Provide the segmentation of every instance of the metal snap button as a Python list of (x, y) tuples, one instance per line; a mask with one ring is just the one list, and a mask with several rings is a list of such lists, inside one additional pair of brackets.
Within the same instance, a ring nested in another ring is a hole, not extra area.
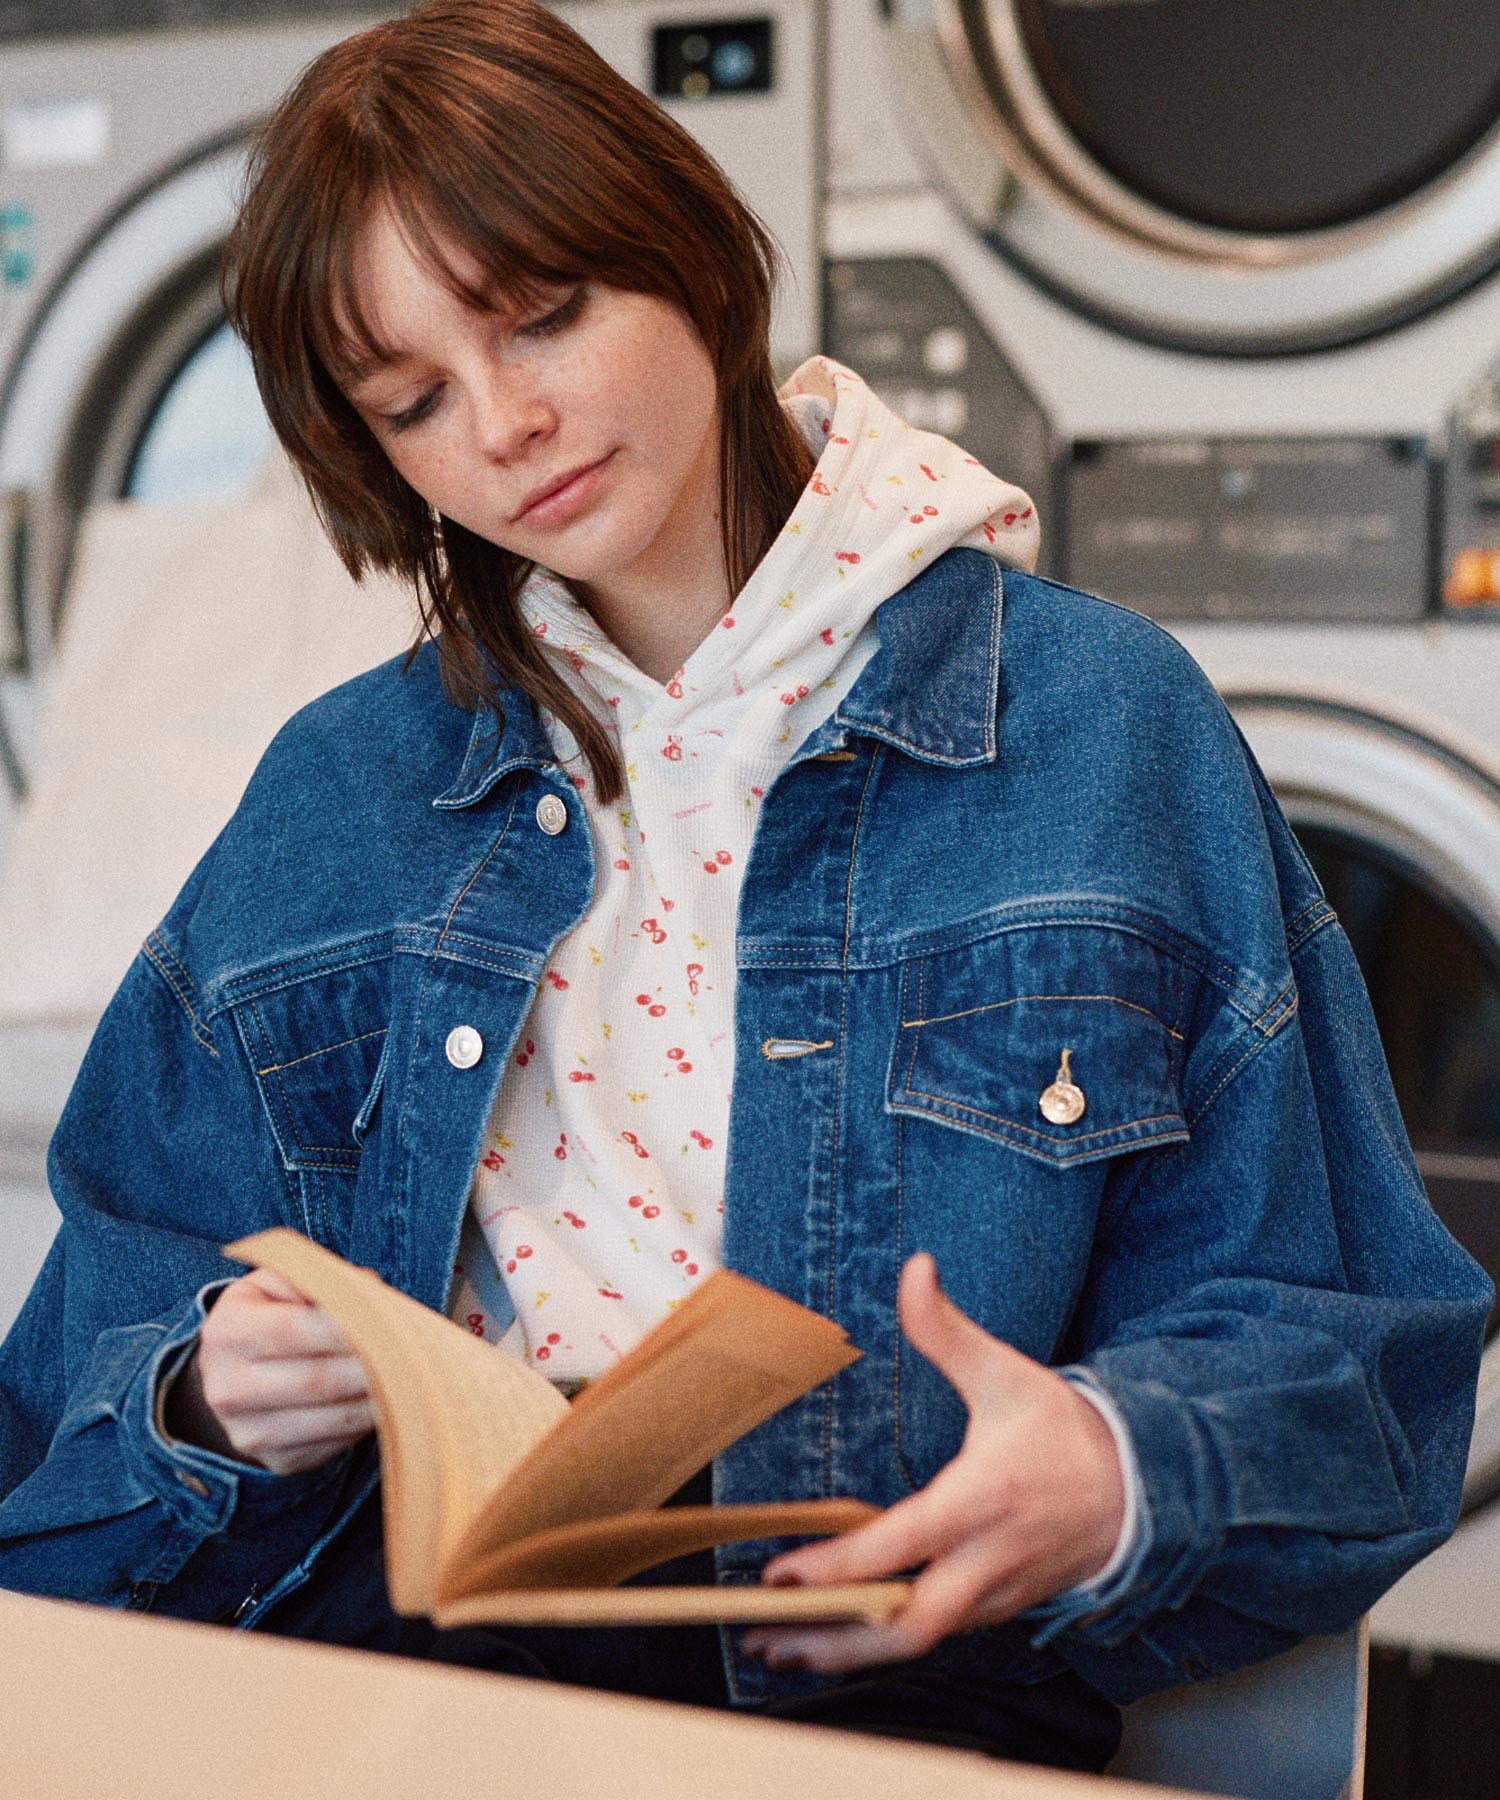
[(535, 816), (540, 829), (548, 835), (556, 835), (564, 830), (568, 820), (567, 807), (559, 796), (549, 793), (538, 801)]
[(1054, 1082), (1043, 1091), (1039, 1098), (1039, 1110), (1050, 1123), (1061, 1125), (1072, 1124), (1082, 1116), (1086, 1107), (1085, 1093), (1072, 1081), (1070, 1069), (1070, 1049), (1064, 1048), (1061, 1054), (1061, 1063)]
[(480, 1060), (483, 1050), (483, 1040), (480, 1033), (471, 1026), (459, 1025), (448, 1034), (445, 1047), (447, 1058), (454, 1067), (464, 1069), (472, 1067)]

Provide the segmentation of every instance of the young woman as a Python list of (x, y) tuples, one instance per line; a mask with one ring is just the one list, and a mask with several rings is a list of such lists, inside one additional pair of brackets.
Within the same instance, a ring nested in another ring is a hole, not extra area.
[[(1118, 1737), (1117, 1703), (1344, 1626), (1453, 1526), (1489, 1287), (1426, 1206), (1349, 946), (1246, 746), (1206, 679), (1172, 638), (1133, 612), (1032, 577), (1039, 527), (1027, 498), (954, 445), (897, 419), (849, 368), (815, 356), (776, 390), (767, 352), (773, 245), (693, 140), (531, 0), (439, 0), (319, 57), (263, 131), (226, 263), (226, 297), (275, 427), (349, 570), (398, 569), (414, 582), (427, 627), (410, 654), (320, 698), (278, 734), (233, 816), (131, 968), (97, 1032), (50, 1152), (63, 1227), (0, 1367), (0, 1580), (17, 1587), (1100, 1768)], [(218, 1245), (271, 1222), (290, 1222), (573, 1388), (599, 1373), (716, 1265), (732, 1266), (841, 1321), (863, 1358), (732, 1448), (682, 1494), (731, 1501), (855, 1493), (887, 1509), (863, 1530), (796, 1549), (732, 1544), (655, 1578), (830, 1582), (919, 1570), (909, 1606), (884, 1627), (437, 1633), (385, 1606), (367, 1391), (331, 1321), (267, 1273), (225, 1277)]]

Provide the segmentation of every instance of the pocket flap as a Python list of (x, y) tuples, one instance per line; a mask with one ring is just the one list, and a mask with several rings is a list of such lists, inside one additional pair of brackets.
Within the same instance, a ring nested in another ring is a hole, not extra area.
[(1134, 935), (1108, 927), (1054, 925), (1013, 930), (971, 945), (914, 959), (903, 969), (901, 1019), (887, 1084), (887, 1110), (933, 1119), (1002, 1142), (1055, 1168), (1102, 1158), (1124, 1149), (1189, 1139), (1179, 1085), (1184, 1036), (1169, 1020), (1180, 1016), (1181, 971), (1174, 961)]

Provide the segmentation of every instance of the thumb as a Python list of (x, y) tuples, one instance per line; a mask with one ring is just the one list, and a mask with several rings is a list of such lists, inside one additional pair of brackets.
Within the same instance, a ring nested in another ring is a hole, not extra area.
[(914, 1347), (940, 1370), (972, 1410), (981, 1390), (992, 1393), (998, 1364), (1003, 1366), (1012, 1352), (967, 1315), (942, 1291), (934, 1258), (926, 1251), (910, 1256), (902, 1271), (898, 1292), (898, 1315), (902, 1330)]

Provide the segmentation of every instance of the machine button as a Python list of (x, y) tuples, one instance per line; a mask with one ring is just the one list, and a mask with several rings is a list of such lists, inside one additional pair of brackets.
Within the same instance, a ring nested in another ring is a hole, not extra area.
[(536, 820), (541, 830), (548, 835), (556, 835), (563, 831), (568, 821), (567, 807), (561, 798), (554, 794), (547, 794), (538, 801), (536, 809)]
[(483, 1040), (481, 1034), (471, 1026), (461, 1025), (452, 1030), (447, 1037), (445, 1049), (448, 1060), (455, 1068), (466, 1069), (478, 1064), (483, 1052)]
[(1443, 597), (1448, 605), (1461, 607), (1490, 605), (1500, 602), (1500, 550), (1473, 546), (1459, 550), (1453, 559)]

